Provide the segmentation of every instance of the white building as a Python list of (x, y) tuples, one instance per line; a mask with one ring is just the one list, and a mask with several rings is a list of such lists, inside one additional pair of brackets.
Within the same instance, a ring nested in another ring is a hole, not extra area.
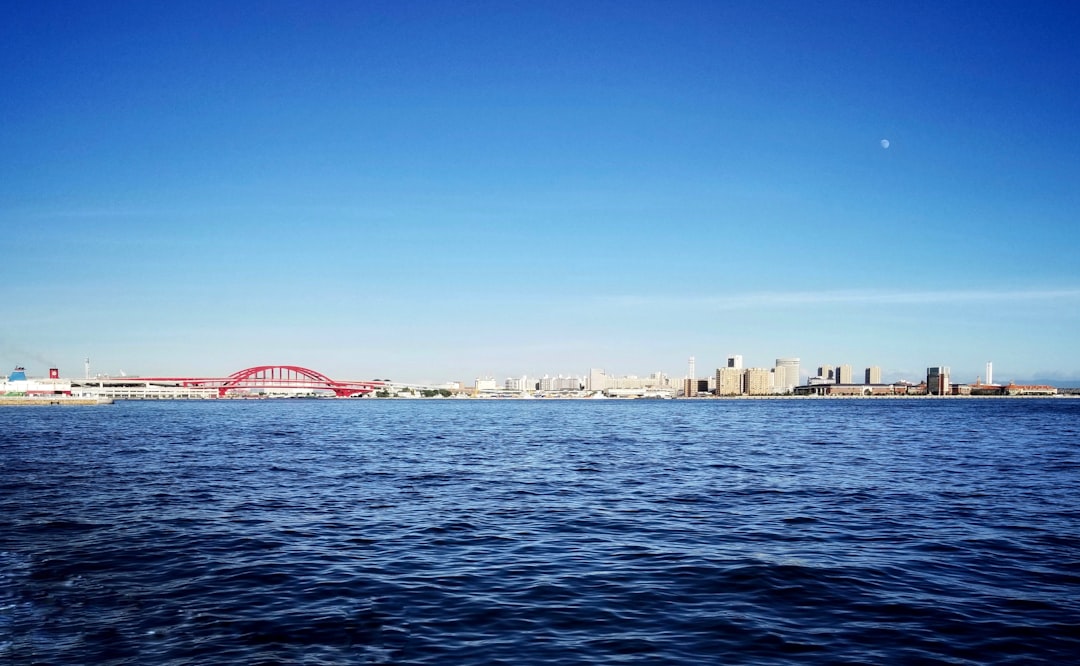
[(790, 392), (801, 383), (800, 372), (800, 359), (793, 357), (775, 359), (774, 376), (774, 391), (778, 393), (786, 393)]
[(561, 374), (556, 377), (551, 377), (546, 375), (539, 380), (539, 389), (542, 391), (551, 391), (555, 392), (562, 391), (576, 391), (581, 390), (582, 384), (581, 378), (574, 376), (565, 377)]
[(495, 391), (499, 389), (496, 380), (491, 377), (485, 377), (483, 378), (476, 378), (474, 386), (477, 392), (488, 391)]
[(71, 381), (59, 378), (58, 370), (50, 368), (50, 375), (49, 379), (28, 378), (23, 367), (17, 366), (4, 381), (0, 376), (0, 394), (51, 395), (70, 395), (72, 391)]
[(610, 389), (667, 389), (678, 390), (682, 388), (682, 380), (673, 380), (663, 372), (655, 372), (646, 377), (639, 377), (635, 375), (628, 375), (617, 377), (606, 374), (602, 369), (592, 369), (589, 374), (588, 381), (584, 383), (587, 390), (594, 391), (602, 391)]
[(527, 376), (523, 375), (518, 378), (507, 378), (504, 383), (505, 390), (511, 391), (524, 392), (533, 390), (529, 383)]

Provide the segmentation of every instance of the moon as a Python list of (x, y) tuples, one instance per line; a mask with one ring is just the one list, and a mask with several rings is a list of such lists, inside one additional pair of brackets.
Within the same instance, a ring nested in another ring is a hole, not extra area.
[(888, 149), (890, 145), (890, 141), (886, 139), (882, 139), (880, 142), (881, 147), (884, 149)]

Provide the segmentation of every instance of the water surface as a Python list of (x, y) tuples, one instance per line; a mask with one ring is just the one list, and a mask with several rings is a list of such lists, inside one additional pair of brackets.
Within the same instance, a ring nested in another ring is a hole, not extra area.
[(395, 401), (387, 400), (123, 402), (110, 407), (0, 408), (0, 658), (11, 664), (385, 663), (404, 664), (996, 663), (1071, 662), (1080, 651), (1080, 400), (807, 400), (741, 401)]

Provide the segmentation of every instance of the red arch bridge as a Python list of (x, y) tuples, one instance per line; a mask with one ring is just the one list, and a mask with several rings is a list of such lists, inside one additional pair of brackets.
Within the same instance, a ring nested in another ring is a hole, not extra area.
[(211, 388), (217, 389), (218, 397), (225, 397), (229, 391), (295, 390), (332, 391), (337, 397), (347, 397), (367, 394), (386, 386), (386, 382), (376, 380), (368, 381), (350, 381), (334, 380), (317, 371), (294, 365), (262, 365), (241, 370), (223, 378), (187, 377), (132, 377), (86, 380), (87, 385), (107, 384), (111, 386), (166, 386), (204, 389)]

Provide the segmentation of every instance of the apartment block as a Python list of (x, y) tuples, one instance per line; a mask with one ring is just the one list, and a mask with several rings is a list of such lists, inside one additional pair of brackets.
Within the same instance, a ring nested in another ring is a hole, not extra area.
[(738, 368), (728, 367), (723, 367), (716, 370), (716, 394), (720, 396), (730, 396), (742, 394), (743, 386), (743, 370)]

